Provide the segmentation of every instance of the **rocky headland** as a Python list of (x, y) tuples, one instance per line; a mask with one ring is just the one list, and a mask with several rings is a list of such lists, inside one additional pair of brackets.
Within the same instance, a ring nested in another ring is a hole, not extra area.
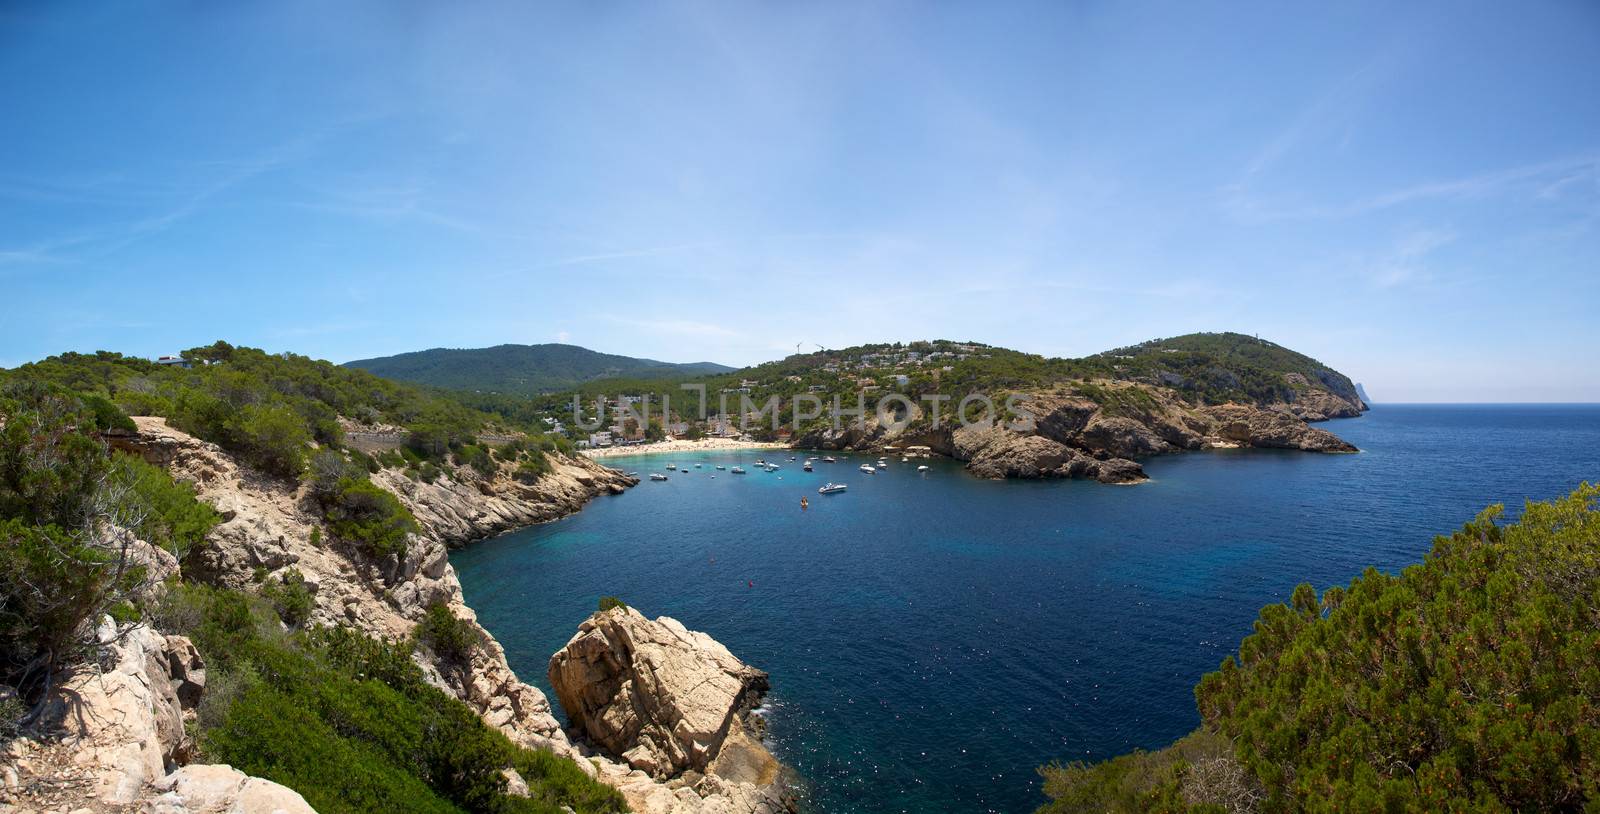
[[(137, 417), (137, 432), (114, 439), (115, 445), (166, 468), (174, 478), (192, 483), (199, 498), (219, 511), (223, 519), (185, 568), (207, 583), (242, 589), (293, 569), (301, 575), (314, 600), (311, 623), (352, 628), (366, 635), (392, 639), (410, 635), (430, 607), (442, 604), (472, 627), (481, 642), (459, 668), (422, 647), (416, 657), (430, 682), (458, 697), (518, 745), (547, 748), (621, 791), (634, 811), (660, 814), (775, 812), (777, 772), (717, 772), (715, 756), (759, 750), (759, 741), (740, 730), (696, 754), (709, 757), (689, 774), (636, 767), (616, 741), (591, 741), (581, 723), (574, 738), (562, 729), (543, 691), (518, 679), (494, 638), (479, 626), (448, 560), (448, 547), (572, 513), (594, 497), (621, 492), (638, 481), (583, 457), (552, 456), (553, 470), (529, 484), (503, 470), (487, 477), (465, 467), (449, 467), (431, 484), (389, 469), (372, 474), (372, 480), (397, 495), (421, 526), (401, 561), (384, 566), (329, 538), (305, 485), (270, 477), (243, 465), (220, 447), (168, 426), (162, 418)], [(108, 616), (101, 627), (102, 664), (84, 666), (55, 689), (48, 737), (11, 741), (0, 774), (9, 810), (310, 813), (311, 808), (294, 791), (221, 765), (191, 764), (187, 728), (205, 688), (205, 669), (193, 645), (181, 636), (163, 636), (145, 626), (115, 624)], [(708, 651), (738, 662), (706, 635), (686, 633), (677, 643), (693, 653), (674, 656), (669, 636), (658, 641), (663, 665), (694, 665)], [(704, 692), (680, 693), (681, 682), (667, 681), (660, 707), (708, 705)], [(153, 564), (176, 575), (178, 564), (158, 549), (148, 546)]]
[[(1068, 390), (1021, 394), (1022, 414), (1013, 419), (963, 426), (946, 418), (936, 428), (920, 407), (914, 407), (901, 428), (870, 416), (858, 425), (816, 429), (793, 438), (795, 448), (887, 452), (917, 445), (966, 463), (972, 474), (987, 478), (1083, 478), (1118, 484), (1138, 483), (1148, 479), (1138, 460), (1150, 456), (1211, 449), (1264, 448), (1330, 453), (1358, 452), (1356, 447), (1308, 423), (1361, 415), (1367, 405), (1319, 388), (1300, 389), (1291, 403), (1205, 405), (1193, 403), (1169, 389), (1140, 384), (1106, 382), (1100, 392), (1113, 395), (1102, 402)], [(1303, 376), (1296, 384), (1306, 387)]]

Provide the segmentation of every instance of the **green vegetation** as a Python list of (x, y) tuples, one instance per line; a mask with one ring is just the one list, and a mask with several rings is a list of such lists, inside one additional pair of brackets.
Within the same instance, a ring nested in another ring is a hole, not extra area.
[[(1198, 333), (1167, 339), (1152, 340), (1139, 345), (1105, 352), (1098, 357), (1112, 362), (1119, 377), (1172, 387), (1191, 394), (1210, 404), (1231, 401), (1262, 403), (1291, 400), (1297, 391), (1316, 386), (1352, 402), (1359, 400), (1352, 380), (1316, 360), (1259, 338), (1233, 333)], [(1303, 379), (1303, 384), (1290, 380), (1291, 373)]]
[[(176, 588), (155, 615), (167, 630), (191, 636), (208, 664), (208, 691), (200, 715), (199, 749), (204, 760), (223, 762), (298, 790), (319, 812), (487, 812), (555, 814), (565, 805), (580, 813), (625, 811), (619, 793), (588, 778), (578, 767), (549, 753), (516, 747), (459, 701), (427, 683), (412, 659), (410, 643), (377, 641), (341, 628), (283, 632), (267, 605), (243, 594), (187, 584)], [(507, 796), (503, 768), (513, 768), (529, 783), (531, 798)]]
[[(1501, 525), (1502, 506), (1494, 506), (1451, 536), (1437, 538), (1424, 562), (1391, 576), (1370, 569), (1345, 588), (1331, 588), (1319, 597), (1308, 584), (1297, 587), (1289, 604), (1267, 606), (1235, 656), (1195, 689), (1203, 730), (1172, 749), (1123, 757), (1096, 765), (1074, 764), (1044, 768), (1049, 812), (1102, 811), (1592, 811), (1600, 795), (1600, 486), (1585, 485), (1565, 499), (1527, 505), (1518, 523)], [(1218, 800), (1246, 801), (1225, 810)]]
[(416, 631), (417, 638), (445, 662), (460, 667), (468, 666), (472, 654), (482, 642), (481, 636), (471, 623), (455, 615), (448, 606), (441, 603), (430, 606), (424, 617), (418, 624)]
[(626, 603), (616, 596), (604, 596), (599, 599), (598, 609), (601, 613), (615, 608), (627, 608)]
[(371, 482), (363, 465), (334, 451), (321, 451), (313, 459), (310, 481), (312, 497), (322, 509), (329, 529), (337, 539), (352, 544), (370, 556), (395, 561), (403, 559), (408, 547), (408, 536), (418, 530), (415, 518), (394, 495)]
[(94, 644), (92, 624), (108, 612), (120, 619), (135, 618), (146, 579), (145, 556), (134, 535), (148, 532), (155, 542), (182, 552), (195, 545), (216, 519), (194, 504), (192, 493), (131, 460), (114, 460), (98, 432), (119, 422), (103, 420), (105, 410), (57, 387), (33, 382), (12, 382), (0, 391), (0, 597), (0, 683), (17, 688), (27, 701), (36, 701), (47, 692), (60, 668), (81, 660)]
[[(417, 459), (441, 460), (454, 449), (475, 443), (476, 434), (508, 421), (467, 406), (451, 394), (386, 380), (362, 371), (290, 354), (274, 354), (221, 342), (183, 352), (192, 367), (165, 365), (104, 351), (93, 354), (67, 353), (0, 373), (0, 380), (42, 383), (77, 393), (92, 408), (101, 429), (134, 429), (126, 415), (166, 416), (174, 426), (220, 445), (263, 471), (293, 479), (304, 470), (311, 443), (336, 449), (344, 443), (338, 416), (369, 423), (385, 423), (409, 429)], [(511, 429), (523, 428), (513, 420)]]
[(349, 362), (346, 367), (362, 369), (386, 378), (451, 389), (518, 396), (526, 396), (574, 387), (589, 381), (607, 378), (651, 378), (722, 373), (732, 369), (711, 363), (675, 364), (596, 352), (576, 346), (559, 344), (507, 345), (478, 349), (435, 349)]

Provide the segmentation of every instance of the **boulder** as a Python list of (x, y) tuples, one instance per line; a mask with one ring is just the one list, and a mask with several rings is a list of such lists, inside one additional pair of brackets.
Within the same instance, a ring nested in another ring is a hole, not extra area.
[(299, 793), (272, 781), (249, 776), (225, 764), (197, 764), (184, 767), (157, 781), (153, 788), (159, 795), (146, 802), (144, 810), (149, 814), (315, 814), (314, 810)]
[(633, 768), (657, 778), (673, 777), (689, 770), (705, 773), (733, 729), (744, 727), (744, 715), (758, 704), (768, 688), (767, 673), (746, 665), (708, 635), (690, 630), (667, 616), (651, 621), (632, 608), (622, 607), (596, 613), (582, 623), (575, 635), (549, 662), (548, 677), (571, 724), (586, 740), (622, 758)]

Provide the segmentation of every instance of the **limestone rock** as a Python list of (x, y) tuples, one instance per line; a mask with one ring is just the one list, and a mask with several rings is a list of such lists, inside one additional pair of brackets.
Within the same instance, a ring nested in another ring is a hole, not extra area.
[(651, 621), (632, 608), (616, 608), (595, 614), (581, 624), (576, 635), (550, 659), (549, 678), (572, 725), (593, 743), (625, 759), (630, 766), (657, 778), (673, 777), (691, 769), (703, 773), (717, 756), (731, 730), (742, 726), (742, 716), (759, 702), (769, 685), (766, 673), (744, 664), (707, 634), (689, 631), (668, 616)]
[(146, 802), (144, 810), (148, 814), (315, 814), (314, 810), (299, 793), (271, 781), (249, 776), (225, 764), (197, 765), (184, 767), (157, 781), (153, 787), (160, 795)]

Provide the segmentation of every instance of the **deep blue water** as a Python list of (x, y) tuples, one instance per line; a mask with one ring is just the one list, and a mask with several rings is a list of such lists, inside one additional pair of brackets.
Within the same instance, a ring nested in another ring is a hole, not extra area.
[[(857, 472), (860, 454), (805, 474), (795, 462), (774, 473), (714, 473), (713, 463), (752, 462), (756, 454), (677, 456), (671, 462), (705, 467), (596, 501), (576, 516), (474, 545), (452, 556), (469, 600), (521, 676), (547, 689), (546, 663), (605, 593), (618, 595), (648, 615), (669, 615), (716, 637), (741, 658), (772, 673), (770, 716), (774, 752), (803, 774), (816, 812), (1026, 812), (1043, 802), (1033, 767), (1053, 759), (1093, 759), (1166, 744), (1197, 726), (1191, 687), (1246, 635), (1261, 605), (1286, 599), (1296, 583), (1343, 584), (1369, 565), (1391, 571), (1421, 560), (1435, 534), (1450, 532), (1491, 502), (1505, 502), (1513, 515), (1525, 499), (1548, 499), (1600, 478), (1600, 406), (1379, 406), (1363, 417), (1323, 425), (1363, 449), (1357, 456), (1257, 451), (1194, 453), (1145, 461), (1152, 483), (1122, 488), (1087, 482), (993, 482), (974, 479), (952, 462), (935, 462), (927, 476), (898, 461), (874, 477)], [(627, 470), (662, 471), (667, 459), (616, 459)], [(844, 495), (818, 496), (815, 487), (830, 478), (850, 484)]]

